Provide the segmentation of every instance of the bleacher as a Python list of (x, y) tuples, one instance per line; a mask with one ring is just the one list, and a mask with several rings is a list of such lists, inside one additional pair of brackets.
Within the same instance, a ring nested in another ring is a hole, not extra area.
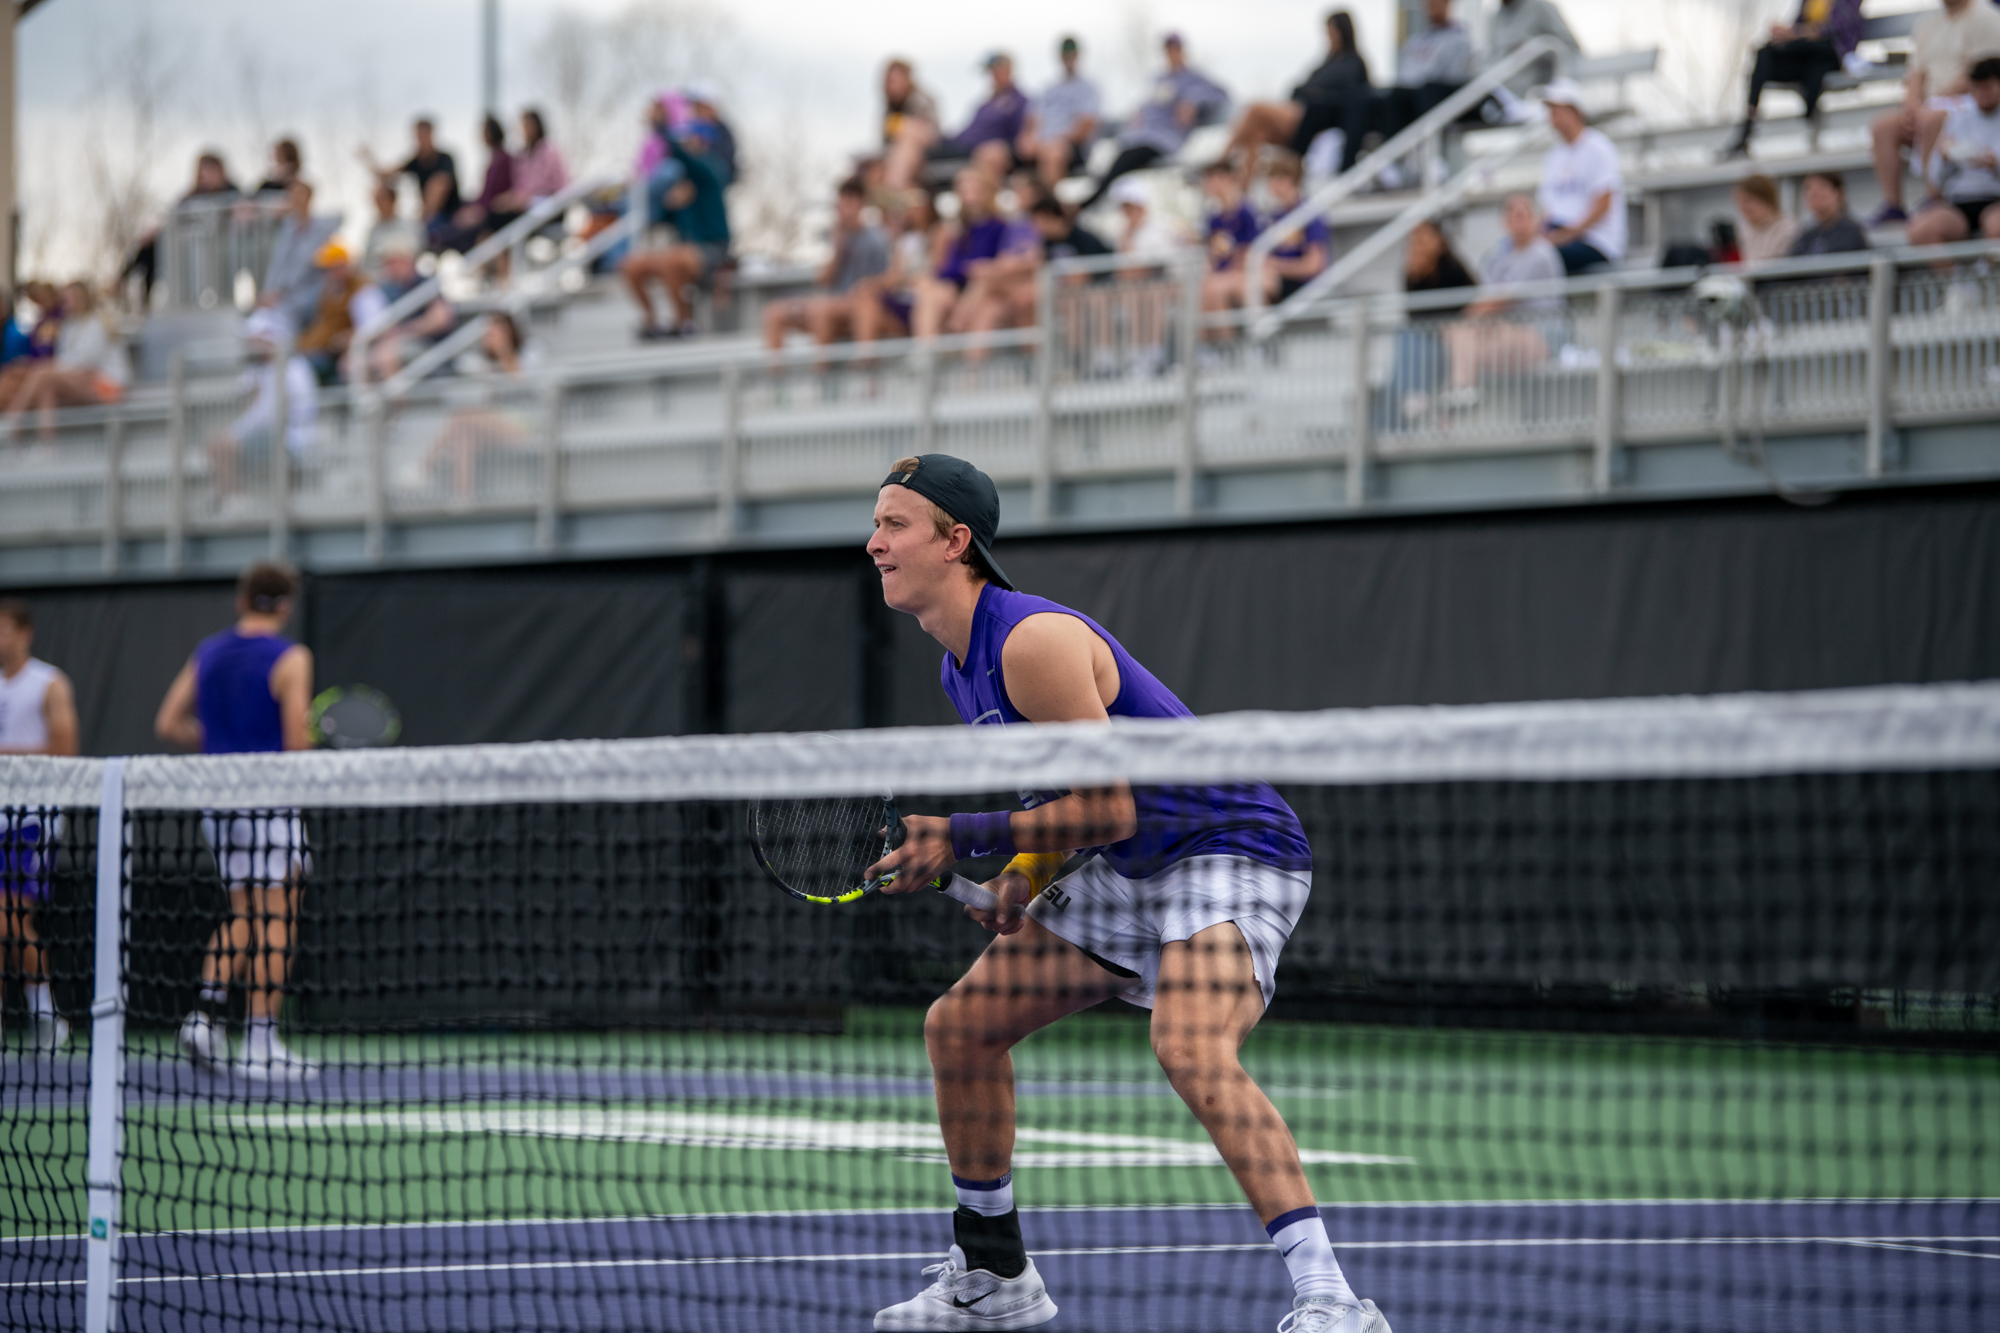
[[(1562, 285), (1565, 317), (1545, 363), (1483, 381), (1446, 407), (1412, 368), (1441, 365), (1447, 316), (1437, 302), (1401, 297), (1394, 260), (1374, 263), (1341, 291), (1269, 312), (1270, 326), (1198, 314), (1191, 270), (1168, 266), (1075, 290), (1045, 275), (1038, 327), (987, 338), (766, 353), (755, 336), (764, 303), (808, 288), (809, 270), (744, 264), (700, 310), (705, 335), (667, 345), (637, 343), (630, 301), (574, 244), (534, 261), (519, 244), (509, 285), (460, 284), (467, 314), (507, 309), (529, 328), (539, 367), (516, 384), (438, 371), (388, 388), (325, 390), (314, 449), (222, 495), (203, 442), (241, 408), (227, 281), (208, 279), (139, 336), (147, 379), (117, 408), (62, 412), (48, 435), (26, 424), (0, 477), (0, 577), (95, 577), (107, 572), (231, 569), (248, 555), (279, 549), (322, 567), (785, 543), (860, 530), (878, 476), (898, 454), (937, 448), (972, 456), (1008, 490), (1009, 526), (1085, 526), (1676, 494), (1812, 490), (2000, 474), (2000, 291), (1965, 246), (1952, 273), (1907, 250), (1799, 265), (1727, 311), (1690, 293), (1694, 274), (1653, 268), (1668, 242), (1701, 238), (1747, 170), (1769, 173), (1790, 193), (1807, 171), (1842, 172), (1858, 215), (1875, 202), (1866, 133), (1901, 68), (1882, 45), (1908, 36), (1900, 16), (1870, 22), (1874, 70), (1840, 79), (1812, 123), (1773, 100), (1750, 164), (1715, 160), (1732, 122), (1658, 126), (1635, 115), (1629, 86), (1658, 65), (1654, 50), (1588, 58), (1575, 67), (1626, 165), (1634, 251), (1621, 270)], [(1475, 258), (1497, 237), (1499, 200), (1535, 179), (1530, 127), (1457, 131), (1436, 153), (1458, 182), (1437, 201), (1462, 253)], [(1350, 195), (1327, 213), (1343, 253), (1354, 249), (1430, 196), (1404, 191)], [(1186, 182), (1185, 163), (1158, 175), (1167, 209)]]

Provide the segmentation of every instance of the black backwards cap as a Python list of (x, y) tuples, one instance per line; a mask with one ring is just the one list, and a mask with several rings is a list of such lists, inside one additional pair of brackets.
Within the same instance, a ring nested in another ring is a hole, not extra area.
[(999, 500), (997, 489), (989, 476), (966, 461), (950, 455), (935, 453), (918, 455), (915, 469), (891, 473), (882, 485), (902, 485), (927, 498), (957, 522), (970, 528), (972, 545), (979, 554), (992, 581), (1007, 591), (1016, 590), (994, 559), (990, 547), (996, 535), (999, 516)]

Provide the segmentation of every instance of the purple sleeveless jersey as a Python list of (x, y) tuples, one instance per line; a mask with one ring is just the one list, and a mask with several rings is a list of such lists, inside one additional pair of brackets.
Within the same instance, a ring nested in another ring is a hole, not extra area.
[[(1127, 878), (1147, 878), (1176, 861), (1203, 855), (1236, 855), (1286, 870), (1311, 869), (1311, 849), (1296, 815), (1269, 784), (1249, 783), (1220, 787), (1150, 786), (1133, 788), (1139, 829), (1134, 837), (1098, 850), (1114, 871)], [(1001, 651), (1014, 626), (1030, 615), (1049, 612), (1073, 616), (1091, 628), (1110, 647), (1119, 670), (1120, 693), (1107, 711), (1114, 717), (1193, 718), (1192, 712), (1108, 633), (1088, 617), (1046, 599), (1006, 590), (990, 583), (983, 589), (975, 611), (967, 660), (962, 666), (947, 652), (941, 664), (941, 684), (963, 720), (970, 725), (1000, 725), (1026, 722), (1007, 697)], [(1022, 804), (1030, 809), (1063, 793), (1021, 792)]]
[(283, 635), (243, 635), (232, 627), (201, 641), (193, 655), (196, 683), (196, 712), (203, 728), (205, 754), (276, 752), (284, 750), (280, 709), (270, 690), (270, 674), (280, 656), (294, 644)]

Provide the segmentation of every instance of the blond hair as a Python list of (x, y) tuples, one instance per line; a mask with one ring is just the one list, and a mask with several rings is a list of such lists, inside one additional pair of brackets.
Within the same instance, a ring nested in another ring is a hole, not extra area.
[[(958, 522), (934, 501), (918, 492), (912, 491), (927, 507), (932, 517), (935, 539), (947, 542)], [(969, 543), (960, 561), (976, 577), (992, 579), (991, 573), (976, 547)], [(891, 472), (913, 474), (921, 467), (921, 459), (914, 455), (897, 460)]]

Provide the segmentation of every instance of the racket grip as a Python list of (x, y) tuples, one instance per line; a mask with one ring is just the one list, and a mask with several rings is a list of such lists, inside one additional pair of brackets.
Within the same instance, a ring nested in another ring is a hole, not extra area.
[(1000, 905), (997, 896), (984, 886), (956, 875), (949, 875), (940, 887), (943, 893), (964, 904), (986, 912), (997, 912)]

